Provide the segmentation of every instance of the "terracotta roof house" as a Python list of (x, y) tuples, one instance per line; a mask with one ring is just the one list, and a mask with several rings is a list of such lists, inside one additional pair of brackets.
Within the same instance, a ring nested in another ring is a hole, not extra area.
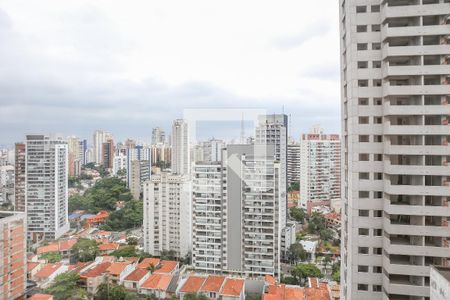
[(130, 290), (137, 291), (138, 291), (143, 283), (147, 280), (150, 275), (150, 271), (143, 269), (137, 268), (133, 271), (130, 274), (124, 278), (123, 283), (125, 288)]
[(70, 239), (58, 241), (52, 243), (45, 246), (38, 247), (36, 252), (39, 256), (45, 253), (54, 252), (59, 252), (63, 257), (64, 258), (69, 258), (73, 247), (76, 243), (77, 239), (73, 238), (75, 239)]
[(207, 278), (193, 275), (190, 275), (185, 281), (181, 283), (182, 285), (178, 293), (181, 300), (183, 300), (185, 295), (190, 294), (197, 294), (200, 290)]
[(44, 264), (37, 262), (27, 262), (27, 278), (29, 279), (33, 278), (36, 273), (44, 266)]
[(152, 274), (142, 285), (140, 289), (140, 293), (148, 296), (153, 295), (158, 299), (166, 299), (168, 296), (169, 298), (168, 289), (172, 281), (173, 277), (172, 275), (164, 274)]
[(200, 289), (199, 292), (204, 295), (211, 299), (219, 299), (221, 289), (224, 284), (225, 280), (225, 276), (221, 276), (209, 275), (206, 280)]
[(120, 245), (117, 243), (103, 243), (98, 246), (99, 251), (101, 255), (106, 255), (110, 254), (114, 251), (118, 249)]
[(87, 289), (88, 293), (95, 294), (97, 291), (98, 286), (106, 280), (106, 275), (107, 269), (111, 266), (112, 262), (103, 262), (96, 264), (92, 264), (92, 267), (88, 269), (80, 274), (80, 285)]
[(267, 291), (263, 296), (262, 300), (284, 300), (288, 299), (297, 300), (304, 300), (305, 294), (304, 288), (302, 288), (298, 286), (294, 286), (282, 284), (280, 285), (270, 285), (267, 290)]
[(110, 284), (122, 284), (123, 280), (133, 271), (136, 269), (136, 264), (135, 264), (128, 262), (115, 262), (110, 265), (110, 266), (107, 271), (108, 279)]
[(318, 282), (320, 281), (316, 278), (308, 278), (309, 287), (305, 288), (306, 300), (330, 300), (331, 298), (327, 283), (323, 282)]
[(32, 295), (32, 296), (27, 299), (29, 300), (52, 300), (54, 299), (52, 295), (48, 294), (36, 294)]
[(179, 263), (176, 261), (172, 261), (164, 260), (160, 262), (159, 267), (153, 272), (156, 274), (174, 274), (179, 268)]
[(144, 258), (141, 263), (139, 263), (137, 267), (146, 269), (152, 266), (156, 269), (158, 266), (159, 268), (160, 260), (159, 258)]
[(32, 278), (40, 288), (46, 288), (49, 286), (56, 276), (67, 271), (68, 267), (60, 263), (56, 263), (54, 264), (47, 264), (42, 267)]
[(234, 300), (238, 299), (243, 300), (245, 299), (245, 280), (243, 279), (228, 278), (224, 284), (221, 291), (220, 295), (222, 300)]

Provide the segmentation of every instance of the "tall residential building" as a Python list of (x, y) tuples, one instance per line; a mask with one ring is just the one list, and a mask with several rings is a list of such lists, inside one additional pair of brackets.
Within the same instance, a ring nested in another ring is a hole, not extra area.
[(102, 144), (102, 161), (101, 163), (105, 169), (112, 169), (115, 153), (115, 148), (113, 139), (109, 138), (107, 141)]
[[(287, 191), (287, 155), (288, 133), (288, 116), (284, 114), (272, 114), (270, 115), (262, 115), (258, 116), (258, 126), (256, 127), (255, 140), (255, 144), (260, 144), (275, 145), (275, 158), (280, 164), (281, 177), (280, 177), (284, 192)], [(283, 228), (286, 223), (287, 217), (287, 193), (281, 195), (280, 211), (282, 219), (281, 222)]]
[(171, 159), (171, 147), (167, 144), (163, 144), (159, 143), (161, 144), (155, 144), (151, 146), (152, 165), (165, 166), (170, 167)]
[(222, 151), (226, 146), (225, 141), (213, 138), (206, 141), (201, 142), (193, 148), (194, 153), (192, 157), (193, 162), (214, 162), (222, 160)]
[(0, 300), (20, 299), (24, 299), (25, 289), (26, 291), (27, 273), (26, 242), (26, 215), (22, 212), (1, 211), (0, 214), (0, 256), (1, 260), (0, 271)]
[(107, 142), (108, 139), (112, 139), (112, 135), (109, 133), (105, 131), (101, 130), (96, 130), (93, 135), (93, 147), (94, 161), (97, 165), (102, 163), (102, 155), (103, 143)]
[(127, 149), (127, 184), (132, 194), (135, 199), (140, 199), (142, 192), (143, 183), (151, 178), (151, 148), (139, 145), (132, 148)]
[(121, 153), (117, 155), (116, 155), (113, 160), (112, 174), (117, 176), (117, 172), (120, 170), (125, 170), (127, 173), (127, 156)]
[(68, 148), (68, 164), (69, 176), (79, 176), (81, 172), (81, 165), (82, 165), (80, 153), (80, 142), (79, 138), (74, 136), (71, 136), (67, 138)]
[(87, 145), (87, 141), (88, 140), (84, 139), (80, 141), (79, 142), (79, 157), (81, 161), (81, 164), (84, 165), (88, 163), (87, 158), (87, 153), (88, 149)]
[(10, 204), (14, 204), (14, 196), (15, 190), (14, 186), (15, 178), (14, 171), (15, 173), (15, 167), (11, 165), (7, 165), (5, 166), (0, 166), (0, 203)]
[(287, 145), (287, 179), (288, 185), (301, 182), (300, 181), (300, 144), (294, 141)]
[(343, 161), (342, 182), (343, 205), (342, 232), (342, 270), (341, 274), (342, 299), (430, 299), (430, 265), (448, 265), (450, 232), (448, 221), (450, 210), (448, 203), (450, 193), (448, 160), (450, 155), (449, 139), (450, 133), (449, 121), (450, 73), (449, 57), (450, 51), (450, 0), (340, 0), (342, 116)]
[(244, 274), (250, 276), (260, 276), (268, 274), (279, 274), (282, 220), (280, 204), (282, 201), (281, 197), (285, 192), (285, 186), (282, 186), (280, 164), (274, 159), (275, 149), (274, 145), (229, 145), (223, 152), (223, 162), (197, 164), (194, 168), (193, 182), (193, 265), (196, 270), (211, 272), (220, 272)]
[(178, 119), (173, 122), (172, 131), (172, 154), (171, 169), (174, 174), (178, 174), (182, 175), (186, 174), (190, 174), (191, 163), (190, 158), (190, 149), (189, 134), (188, 125), (183, 119)]
[(15, 143), (15, 181), (14, 185), (15, 193), (15, 211), (25, 211), (26, 186), (26, 145), (23, 143)]
[(324, 134), (322, 129), (317, 125), (307, 134), (302, 134), (300, 144), (300, 193), (299, 206), (311, 212), (311, 208), (315, 206), (326, 205), (330, 205), (330, 200), (341, 198), (341, 146), (339, 134)]
[(58, 238), (69, 230), (68, 213), (68, 143), (61, 138), (42, 135), (26, 135), (26, 204), (28, 235), (29, 240), (35, 241), (47, 239), (52, 240)]
[(182, 258), (186, 256), (192, 250), (192, 211), (191, 207), (192, 195), (192, 185), (190, 180), (186, 177), (182, 175), (174, 175), (167, 172), (161, 172), (160, 174), (152, 176), (151, 180), (144, 182), (144, 250), (152, 255), (160, 256), (165, 251), (173, 251), (176, 256)]
[(166, 142), (165, 129), (158, 127), (152, 129), (152, 145), (161, 144), (167, 143)]

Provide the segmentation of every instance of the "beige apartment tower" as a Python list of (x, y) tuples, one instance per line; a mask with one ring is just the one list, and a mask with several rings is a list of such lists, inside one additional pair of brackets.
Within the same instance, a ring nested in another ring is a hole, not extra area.
[(448, 202), (450, 195), (450, 167), (448, 163), (450, 156), (449, 102), (450, 98), (450, 0), (340, 0), (340, 22), (342, 98), (342, 178), (343, 216), (342, 246), (341, 299), (404, 299), (415, 300), (430, 299), (430, 264), (447, 266), (450, 258), (450, 229), (448, 223), (450, 212)]

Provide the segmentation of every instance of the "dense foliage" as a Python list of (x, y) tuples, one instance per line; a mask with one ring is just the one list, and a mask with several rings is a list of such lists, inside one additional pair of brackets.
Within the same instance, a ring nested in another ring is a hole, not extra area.
[(103, 283), (98, 286), (98, 288), (94, 298), (97, 300), (128, 300), (151, 299), (157, 299), (154, 297), (149, 297), (142, 295), (138, 295), (127, 290), (121, 285), (111, 285), (107, 283)]
[(141, 226), (143, 222), (143, 202), (138, 200), (133, 200), (126, 203), (123, 209), (112, 212), (106, 221), (106, 225), (114, 231), (122, 231), (127, 229), (134, 228)]
[(86, 299), (87, 294), (86, 290), (78, 286), (78, 282), (80, 278), (79, 274), (72, 272), (67, 272), (56, 276), (53, 282), (50, 287), (45, 290), (45, 293), (52, 294), (55, 300), (77, 300)]
[(54, 263), (58, 262), (62, 260), (62, 255), (58, 252), (48, 252), (43, 254), (39, 257), (42, 259), (44, 259), (48, 261), (48, 263)]
[(299, 191), (300, 189), (300, 183), (298, 182), (293, 182), (295, 183), (291, 183), (288, 188), (289, 193), (290, 192), (293, 191)]
[(93, 261), (95, 258), (99, 253), (98, 245), (97, 244), (95, 240), (91, 240), (84, 238), (80, 238), (74, 246), (73, 245), (72, 252), (72, 258), (74, 262), (80, 262), (78, 261), (84, 262)]
[(308, 226), (308, 230), (310, 233), (317, 234), (319, 235), (321, 240), (325, 242), (332, 241), (334, 236), (334, 234), (333, 230), (327, 228), (326, 225), (326, 220), (324, 216), (320, 213), (316, 212), (313, 212), (309, 220)]
[(304, 261), (307, 257), (307, 253), (304, 249), (302, 245), (298, 243), (295, 243), (291, 245), (288, 251), (288, 257), (291, 264), (294, 264), (298, 262), (299, 260)]
[(111, 256), (120, 257), (139, 257), (140, 255), (136, 250), (135, 246), (126, 246), (112, 252), (111, 255)]
[(303, 223), (306, 216), (306, 215), (305, 211), (302, 208), (292, 207), (289, 210), (289, 214), (291, 218), (298, 222), (302, 222)]
[(299, 285), (302, 282), (306, 282), (307, 277), (314, 277), (321, 278), (324, 276), (323, 275), (319, 269), (313, 264), (309, 263), (300, 263), (295, 266), (291, 271), (292, 276), (293, 276)]
[(132, 200), (132, 196), (130, 192), (126, 187), (126, 185), (123, 181), (116, 177), (107, 177), (97, 181), (93, 187), (89, 189), (82, 195), (78, 194), (74, 195), (69, 198), (69, 211), (71, 212), (75, 210), (85, 210), (91, 213), (96, 213), (101, 210), (106, 210), (110, 211), (115, 210), (116, 201), (123, 201), (127, 202)]

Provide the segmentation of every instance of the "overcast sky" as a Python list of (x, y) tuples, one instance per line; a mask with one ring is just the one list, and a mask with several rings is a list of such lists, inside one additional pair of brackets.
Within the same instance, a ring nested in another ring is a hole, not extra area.
[(183, 116), (183, 109), (202, 108), (247, 108), (264, 109), (272, 113), (280, 113), (284, 105), (284, 112), (291, 115), (291, 133), (296, 137), (318, 122), (328, 131), (339, 132), (339, 58), (338, 3), (334, 0), (312, 1), (299, 0), (285, 1), (243, 0), (117, 1), (46, 1), (0, 0), (0, 145), (22, 140), (25, 134), (52, 132), (74, 135), (90, 139), (95, 128), (109, 130), (119, 140), (131, 137), (150, 140), (152, 127), (159, 126), (169, 129), (172, 120)]

